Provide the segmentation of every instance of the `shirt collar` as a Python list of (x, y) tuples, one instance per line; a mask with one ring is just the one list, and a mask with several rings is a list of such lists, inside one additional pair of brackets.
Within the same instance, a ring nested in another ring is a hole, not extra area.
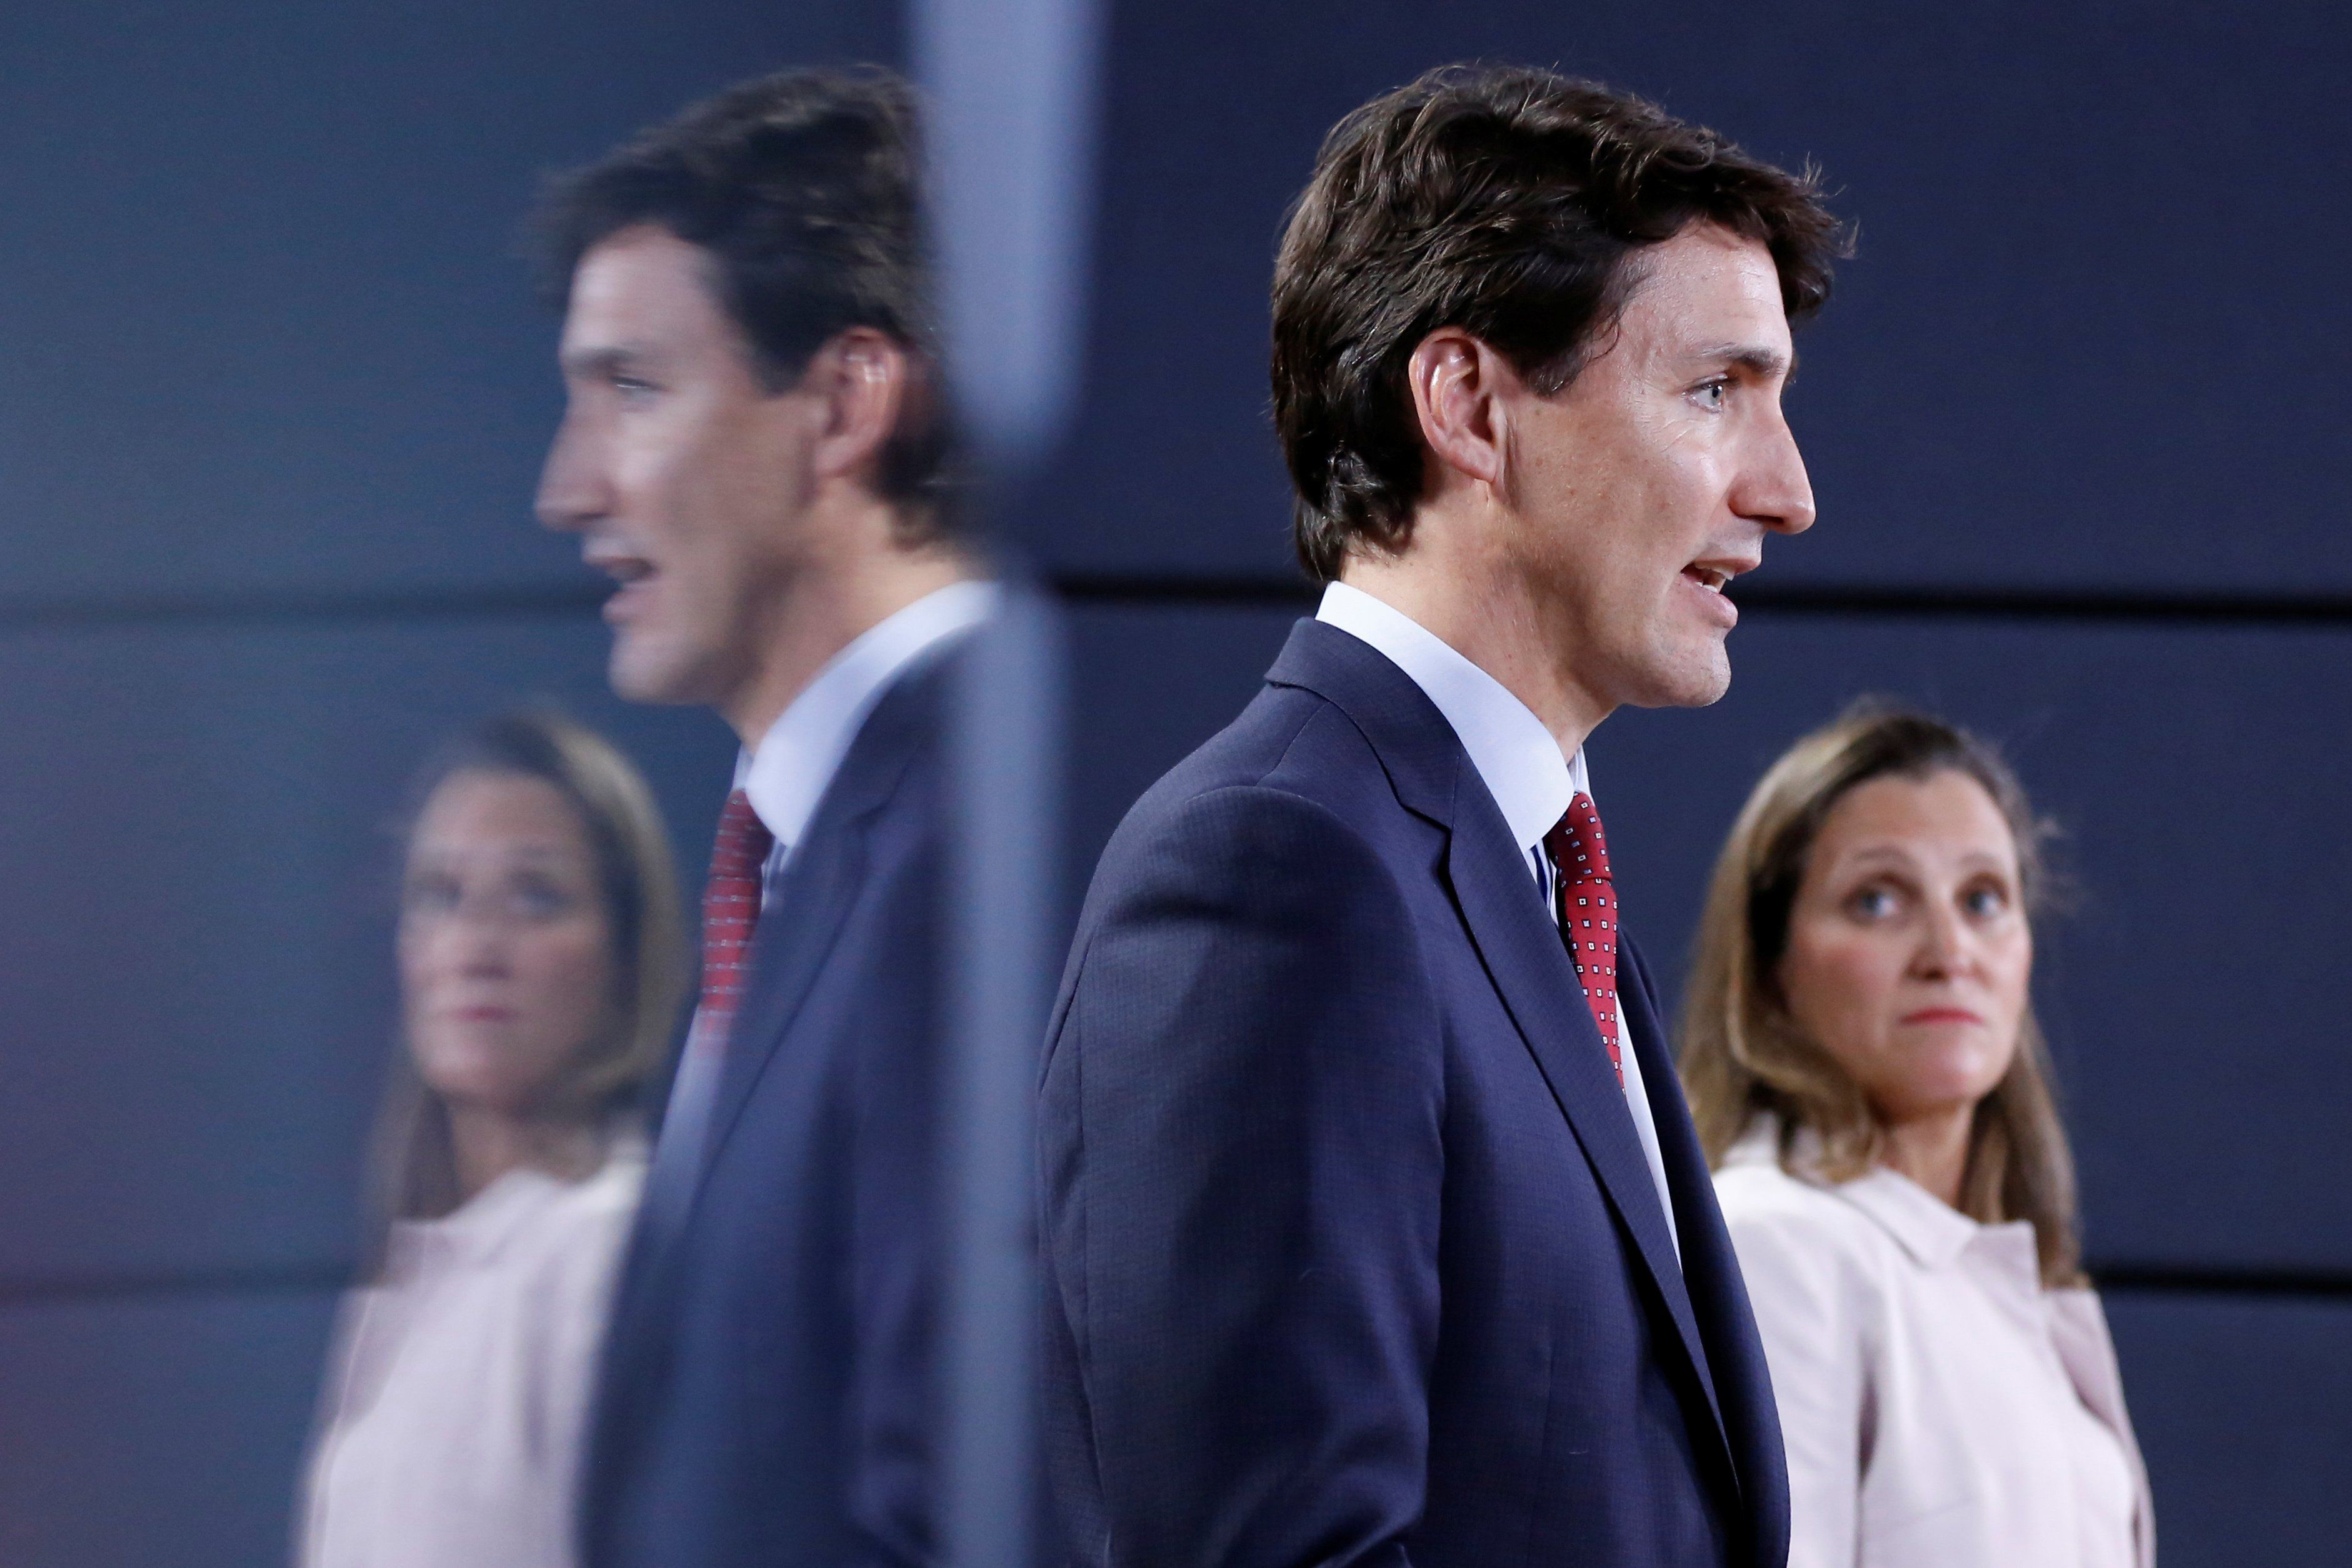
[(1576, 793), (1591, 793), (1586, 763), (1580, 747), (1572, 760), (1563, 758), (1556, 740), (1537, 716), (1492, 675), (1399, 610), (1360, 590), (1337, 580), (1325, 588), (1316, 619), (1356, 636), (1389, 658), (1427, 695), (1455, 733), (1521, 849), (1533, 850), (1562, 818)]
[[(1882, 1165), (1852, 1180), (1832, 1183), (1818, 1174), (1822, 1141), (1811, 1127), (1801, 1127), (1790, 1143), (1790, 1163), (1799, 1177), (1847, 1203), (1882, 1228), (1920, 1265), (1932, 1270), (1948, 1266), (1974, 1244), (1984, 1240), (1996, 1253), (2015, 1254), (2021, 1244), (2029, 1273), (2036, 1269), (2031, 1222), (1987, 1226), (1958, 1212), (1900, 1173)], [(1782, 1124), (1776, 1116), (1759, 1114), (1726, 1155), (1725, 1166), (1778, 1164)]]
[(1952, 1263), (1990, 1228), (1958, 1212), (1898, 1172), (1882, 1166), (1853, 1180), (1831, 1188), (1833, 1193), (1874, 1220), (1924, 1267), (1936, 1270)]
[(569, 1197), (631, 1191), (642, 1178), (646, 1155), (644, 1137), (632, 1130), (615, 1133), (603, 1163), (588, 1176), (570, 1180), (526, 1165), (504, 1173), (452, 1212), (436, 1218), (398, 1220), (391, 1228), (397, 1270), (405, 1271), (444, 1258), (468, 1264), (490, 1262), (520, 1235), (540, 1224), (550, 1210)]
[(928, 649), (983, 622), (996, 607), (997, 589), (991, 583), (967, 580), (939, 589), (887, 617), (848, 643), (825, 664), (751, 749), (739, 755), (734, 784), (747, 792), (752, 810), (779, 845), (787, 850), (801, 837), (865, 718), (898, 675)]
[(551, 1174), (526, 1166), (506, 1172), (449, 1214), (428, 1219), (400, 1220), (392, 1228), (394, 1270), (403, 1273), (434, 1267), (436, 1260), (473, 1263), (490, 1260), (518, 1233), (532, 1223), (563, 1195), (569, 1185)]

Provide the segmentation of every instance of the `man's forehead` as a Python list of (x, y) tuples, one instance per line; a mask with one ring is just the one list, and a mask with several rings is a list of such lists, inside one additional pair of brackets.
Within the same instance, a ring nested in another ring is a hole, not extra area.
[(1623, 319), (1627, 328), (1659, 333), (1676, 352), (1724, 351), (1733, 357), (1774, 356), (1785, 362), (1790, 355), (1790, 338), (1777, 266), (1764, 244), (1708, 223), (1697, 223), (1641, 255), (1642, 274), (1629, 299)]
[(563, 330), (564, 354), (609, 352), (625, 346), (708, 334), (726, 325), (710, 287), (708, 253), (655, 225), (644, 225), (620, 231), (586, 250), (574, 270)]

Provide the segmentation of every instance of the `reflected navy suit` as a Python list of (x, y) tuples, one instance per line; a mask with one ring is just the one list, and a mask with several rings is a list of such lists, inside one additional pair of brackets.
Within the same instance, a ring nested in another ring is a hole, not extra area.
[(937, 1283), (932, 1079), (939, 1016), (946, 692), (959, 655), (943, 650), (903, 673), (866, 720), (768, 896), (709, 1119), (701, 1177), (678, 1216), (666, 1221), (650, 1196), (616, 1297), (583, 1483), (583, 1551), (590, 1568), (719, 1568), (913, 1563), (931, 1559), (932, 1347)]
[(1763, 1353), (1637, 953), (1622, 947), (1620, 990), (1652, 1101), (1683, 1252), (1679, 1263), (1635, 1129), (1542, 893), (1454, 733), (1412, 680), (1370, 646), (1329, 625), (1302, 621), (1248, 710), (1144, 797), (1112, 840), (1091, 889), (1050, 1035), (1041, 1113), (1047, 1432), (1070, 1549), (1087, 1565), (1305, 1564), (1780, 1566), (1788, 1550), (1787, 1480)]

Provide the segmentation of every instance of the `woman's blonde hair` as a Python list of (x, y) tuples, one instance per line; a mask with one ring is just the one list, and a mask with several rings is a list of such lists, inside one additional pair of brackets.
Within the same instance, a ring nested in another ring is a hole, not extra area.
[[(1957, 727), (1922, 714), (1866, 701), (1792, 746), (1758, 782), (1731, 831), (1713, 873), (1681, 1018), (1678, 1067), (1705, 1153), (1715, 1166), (1759, 1116), (1778, 1118), (1780, 1166), (1796, 1175), (1796, 1139), (1807, 1131), (1820, 1139), (1819, 1160), (1808, 1169), (1835, 1182), (1860, 1176), (1881, 1161), (1885, 1134), (1859, 1085), (1822, 1047), (1795, 1030), (1775, 977), (1786, 946), (1791, 912), (1814, 843), (1832, 809), (1854, 788), (1873, 779), (1958, 772), (1979, 783), (2001, 812), (2014, 839), (2028, 917), (2043, 907), (2048, 879), (2041, 850), (2048, 830), (2035, 819), (2015, 773), (1990, 745)], [(1976, 1111), (1958, 1207), (1979, 1222), (2032, 1221), (2044, 1282), (2053, 1287), (2082, 1283), (2074, 1166), (2051, 1084), (2046, 1046), (2028, 999), (2011, 1066)]]
[[(467, 774), (529, 779), (550, 784), (576, 813), (591, 849), (597, 886), (611, 932), (614, 982), (611, 1024), (566, 1066), (549, 1100), (559, 1114), (611, 1134), (629, 1126), (669, 1047), (687, 982), (685, 926), (667, 830), (650, 789), (635, 767), (604, 737), (558, 714), (527, 711), (495, 716), (435, 756), (412, 786), (400, 856), (406, 862), (417, 821), (434, 794), (453, 777)], [(395, 1053), (378, 1130), (379, 1215), (382, 1220), (443, 1216), (457, 1206), (459, 1190), (446, 1107), (422, 1080), (405, 1046)]]

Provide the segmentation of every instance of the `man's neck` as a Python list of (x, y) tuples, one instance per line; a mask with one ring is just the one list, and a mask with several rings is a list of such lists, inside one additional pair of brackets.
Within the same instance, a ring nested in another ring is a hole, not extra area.
[(746, 748), (755, 748), (775, 722), (834, 657), (869, 630), (911, 604), (971, 575), (970, 562), (959, 552), (945, 549), (894, 552), (887, 557), (866, 560), (848, 570), (813, 575), (797, 582), (788, 602), (777, 606), (774, 634), (767, 642), (755, 676), (738, 695), (720, 704), (720, 711)]
[(1564, 758), (1571, 759), (1612, 707), (1574, 681), (1559, 653), (1548, 641), (1543, 616), (1523, 581), (1477, 562), (1454, 562), (1416, 542), (1402, 556), (1351, 555), (1343, 565), (1339, 579), (1406, 615), (1490, 675), (1528, 708), (1552, 735)]
[(748, 750), (755, 750), (768, 731), (841, 650), (916, 601), (971, 576), (971, 559), (952, 545), (904, 548), (896, 543), (896, 514), (872, 502), (856, 518), (833, 524), (828, 532), (845, 544), (808, 565), (772, 607), (751, 675), (717, 707)]

